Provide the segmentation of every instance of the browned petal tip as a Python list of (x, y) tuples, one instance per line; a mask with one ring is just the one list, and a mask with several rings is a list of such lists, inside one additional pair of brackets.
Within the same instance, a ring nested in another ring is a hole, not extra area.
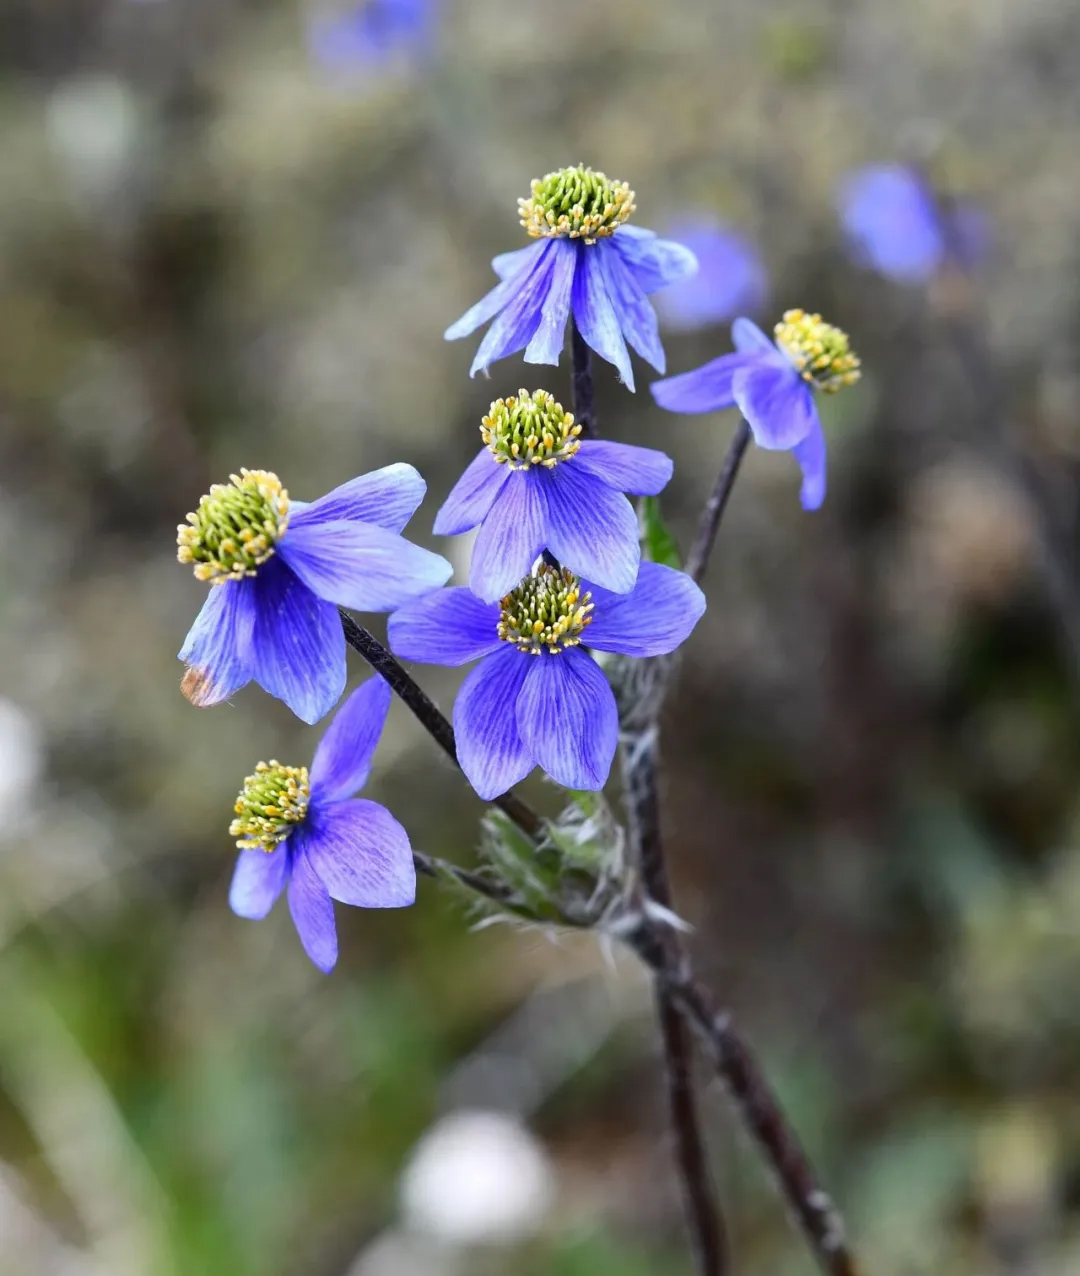
[(185, 697), (194, 705), (198, 707), (205, 707), (216, 703), (220, 698), (213, 683), (210, 678), (208, 671), (189, 666), (181, 682), (181, 689)]

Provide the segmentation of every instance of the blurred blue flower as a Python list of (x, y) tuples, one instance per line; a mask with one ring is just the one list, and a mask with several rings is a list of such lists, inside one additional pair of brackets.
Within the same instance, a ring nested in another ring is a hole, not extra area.
[(621, 596), (585, 582), (566, 569), (538, 561), (531, 572), (501, 603), (486, 603), (462, 586), (439, 590), (396, 611), (388, 622), (391, 649), (402, 658), (446, 666), (481, 661), (467, 676), (456, 698), (453, 717), (459, 763), (474, 789), (485, 801), (500, 795), (539, 766), (557, 783), (572, 789), (597, 790), (605, 785), (617, 744), (618, 716), (614, 695), (604, 673), (583, 647), (635, 657), (666, 655), (684, 642), (705, 610), (705, 596), (687, 574), (650, 562), (641, 563), (634, 589)]
[(776, 342), (771, 340), (748, 318), (738, 318), (731, 329), (736, 352), (713, 360), (695, 370), (652, 384), (651, 390), (658, 405), (671, 411), (683, 413), (707, 413), (737, 405), (750, 427), (756, 444), (769, 450), (791, 450), (803, 472), (801, 503), (808, 510), (820, 508), (826, 493), (826, 445), (813, 391), (834, 392), (859, 378), (859, 363), (842, 331), (823, 322), (819, 316), (792, 309), (776, 327)]
[(764, 306), (768, 290), (768, 276), (760, 254), (748, 238), (734, 230), (704, 219), (688, 220), (670, 224), (665, 230), (669, 238), (689, 249), (699, 262), (698, 272), (673, 284), (658, 295), (656, 305), (662, 322), (673, 331), (690, 331), (729, 320), (740, 314), (757, 312)]
[(229, 893), (230, 908), (239, 916), (257, 920), (266, 917), (287, 884), (289, 908), (306, 953), (321, 970), (328, 973), (337, 961), (337, 938), (332, 900), (364, 908), (398, 908), (413, 904), (415, 896), (415, 871), (410, 843), (405, 830), (384, 807), (372, 801), (351, 798), (365, 784), (392, 698), (388, 684), (376, 675), (357, 689), (340, 709), (317, 748), (309, 776), (307, 767), (282, 766), (279, 762), (260, 763), (239, 794), (230, 831), (240, 849)]
[(193, 565), (197, 578), (211, 583), (210, 593), (178, 655), (189, 667), (182, 686), (191, 703), (205, 707), (226, 700), (253, 679), (309, 724), (318, 721), (339, 699), (345, 687), (345, 643), (337, 606), (384, 613), (447, 581), (453, 569), (444, 559), (403, 539), (400, 533), (426, 493), (425, 483), (414, 467), (398, 464), (358, 477), (311, 503), (291, 502), (275, 474), (243, 470), (226, 485), (215, 485), (178, 531), (178, 560)]
[(435, 0), (361, 0), (339, 13), (324, 13), (311, 20), (308, 34), (309, 46), (315, 59), (330, 70), (344, 71), (380, 65), (400, 53), (423, 52), (430, 47), (436, 16)]
[(494, 401), (480, 428), (486, 445), (467, 468), (435, 518), (435, 534), (455, 535), (480, 525), (471, 560), (470, 589), (487, 602), (498, 600), (528, 573), (531, 564), (545, 548), (568, 568), (619, 594), (631, 590), (637, 575), (640, 553), (637, 516), (624, 493), (653, 496), (667, 486), (674, 463), (660, 451), (600, 440), (578, 440), (581, 429), (548, 392), (519, 390), (518, 396)]
[(444, 333), (447, 341), (465, 337), (493, 319), (472, 363), (470, 375), (523, 348), (526, 362), (557, 364), (563, 347), (567, 320), (571, 313), (587, 345), (616, 367), (629, 390), (635, 387), (627, 344), (661, 373), (665, 370), (665, 357), (648, 295), (693, 273), (697, 261), (687, 248), (626, 223), (634, 208), (634, 194), (625, 183), (613, 182), (601, 173), (580, 166), (555, 171), (532, 183), (531, 198), (519, 200), (522, 225), (537, 243), (496, 257), (491, 263), (501, 282)]
[(989, 250), (989, 221), (984, 210), (969, 202), (942, 200), (918, 171), (901, 165), (871, 165), (851, 173), (841, 184), (838, 201), (842, 224), (857, 261), (899, 282), (915, 284), (926, 283), (948, 265), (966, 272), (976, 267)]

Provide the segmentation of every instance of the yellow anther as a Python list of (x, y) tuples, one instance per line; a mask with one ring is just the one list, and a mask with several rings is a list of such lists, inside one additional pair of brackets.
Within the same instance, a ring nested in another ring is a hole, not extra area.
[(819, 314), (808, 314), (800, 309), (786, 311), (774, 330), (777, 342), (784, 350), (805, 381), (830, 394), (855, 383), (860, 379), (860, 359), (851, 351), (848, 337), (842, 330), (824, 322)]
[(582, 633), (591, 622), (593, 606), (589, 592), (582, 599), (577, 577), (567, 569), (554, 567), (540, 559), (525, 579), (501, 601), (498, 636), (527, 654), (540, 655), (544, 649), (554, 654), (566, 648), (580, 644)]
[(195, 577), (216, 584), (255, 575), (257, 568), (274, 553), (274, 546), (285, 532), (288, 524), (289, 497), (276, 475), (266, 471), (242, 469), (239, 475), (231, 475), (230, 484), (217, 484), (201, 499), (197, 510), (187, 516), (187, 522), (177, 527), (178, 561), (193, 566)]
[(240, 849), (261, 849), (270, 853), (306, 815), (310, 791), (307, 768), (283, 766), (275, 760), (258, 763), (254, 773), (247, 778), (234, 806), (237, 817), (231, 824), (229, 831)]
[(481, 424), (482, 439), (496, 461), (507, 463), (514, 469), (526, 469), (541, 463), (549, 468), (572, 457), (580, 448), (581, 427), (575, 424), (573, 414), (566, 412), (547, 391), (537, 390), (531, 394), (522, 388), (517, 395), (494, 401)]
[(532, 238), (557, 237), (582, 238), (586, 244), (595, 243), (598, 238), (610, 236), (629, 218), (635, 209), (634, 196), (627, 183), (611, 181), (603, 173), (579, 165), (554, 171), (531, 182), (531, 197), (518, 201), (522, 225)]

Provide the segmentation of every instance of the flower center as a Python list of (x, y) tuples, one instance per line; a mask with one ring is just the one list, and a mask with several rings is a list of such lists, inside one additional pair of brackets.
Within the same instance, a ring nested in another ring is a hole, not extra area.
[(552, 395), (540, 389), (532, 393), (520, 388), (517, 396), (494, 401), (481, 424), (482, 439), (497, 463), (508, 463), (511, 469), (524, 470), (536, 465), (552, 468), (575, 454), (580, 447), (579, 436), (583, 427), (575, 424), (573, 415), (565, 411)]
[(860, 379), (860, 360), (850, 349), (848, 336), (840, 329), (824, 322), (819, 314), (808, 315), (801, 308), (784, 312), (782, 321), (776, 324), (774, 331), (778, 343), (788, 355), (804, 380), (821, 390), (830, 393), (854, 384)]
[(278, 845), (306, 815), (310, 792), (307, 767), (283, 766), (275, 760), (257, 763), (255, 772), (246, 778), (234, 806), (236, 817), (230, 824), (229, 832), (241, 849), (260, 849), (271, 853)]
[(521, 652), (539, 656), (545, 648), (552, 654), (581, 643), (580, 636), (592, 621), (591, 593), (586, 592), (582, 597), (577, 577), (567, 569), (554, 567), (540, 559), (525, 579), (501, 601), (498, 638), (516, 645)]
[(518, 201), (522, 224), (531, 238), (550, 237), (582, 238), (589, 245), (599, 238), (610, 236), (635, 210), (634, 195), (626, 182), (615, 182), (588, 167), (579, 165), (554, 171), (531, 182), (531, 197)]
[(186, 524), (178, 525), (178, 562), (194, 565), (196, 579), (216, 584), (255, 575), (256, 568), (273, 555), (275, 544), (285, 532), (288, 522), (289, 497), (276, 475), (267, 471), (242, 469), (239, 475), (231, 475), (230, 484), (215, 484), (201, 499), (197, 510), (188, 514)]

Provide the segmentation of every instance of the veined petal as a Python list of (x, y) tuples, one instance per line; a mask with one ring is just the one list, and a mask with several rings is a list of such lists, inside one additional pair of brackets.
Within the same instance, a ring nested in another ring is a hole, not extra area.
[(394, 654), (403, 659), (445, 666), (461, 665), (488, 655), (501, 645), (498, 637), (499, 609), (498, 603), (485, 603), (469, 589), (462, 587), (448, 587), (434, 592), (399, 609), (390, 617), (388, 628), (389, 644)]
[(635, 657), (650, 657), (668, 654), (676, 649), (686, 640), (707, 607), (705, 596), (688, 574), (663, 565), (646, 561), (641, 563), (635, 587), (629, 594), (614, 594), (590, 584), (593, 604), (592, 622), (585, 632), (584, 642), (592, 649)]
[(314, 964), (326, 974), (332, 970), (337, 961), (338, 947), (332, 900), (326, 888), (300, 847), (293, 855), (291, 873), (288, 886), (288, 903), (293, 920), (305, 951)]
[(520, 736), (515, 706), (534, 659), (508, 644), (502, 644), (502, 649), (486, 657), (466, 678), (456, 698), (453, 716), (459, 764), (473, 788), (482, 799), (490, 800), (506, 791), (529, 774), (535, 764)]
[(376, 674), (355, 690), (338, 711), (317, 747), (310, 773), (311, 801), (322, 803), (338, 801), (349, 797), (362, 788), (368, 777), (372, 760), (382, 732), (392, 697), (390, 685)]
[(689, 414), (718, 411), (734, 405), (733, 381), (736, 373), (742, 369), (754, 366), (760, 362), (755, 356), (737, 353), (721, 356), (689, 372), (652, 383), (649, 388), (658, 405), (670, 411)]
[(515, 471), (499, 494), (482, 525), (473, 548), (469, 587), (485, 602), (494, 602), (507, 594), (529, 571), (533, 562), (544, 547), (548, 520), (544, 489), (537, 471)]
[(290, 513), (290, 532), (305, 524), (338, 521), (358, 521), (375, 525), (400, 533), (422, 501), (426, 491), (426, 484), (417, 470), (411, 465), (396, 463), (355, 478), (299, 509), (294, 501)]
[(331, 709), (343, 692), (346, 679), (345, 646), (340, 617), (334, 605), (317, 597), (288, 567), (277, 554), (260, 567), (254, 581), (256, 619), (252, 641), (253, 677), (266, 691), (284, 701), (301, 720), (313, 725)]
[(524, 361), (528, 363), (557, 365), (564, 345), (566, 322), (570, 311), (571, 293), (577, 262), (577, 251), (572, 240), (556, 240), (553, 267), (541, 313), (540, 323), (525, 350)]
[(732, 339), (737, 351), (744, 354), (768, 354), (772, 359), (784, 358), (774, 343), (761, 329), (758, 325), (748, 318), (740, 317), (735, 320), (732, 326)]
[(669, 483), (673, 471), (673, 463), (670, 457), (657, 450), (600, 439), (584, 440), (572, 463), (576, 469), (583, 470), (597, 477), (617, 491), (638, 495), (656, 495)]
[(507, 465), (497, 463), (489, 450), (485, 446), (468, 466), (453, 488), (436, 516), (433, 530), (436, 535), (457, 535), (481, 524), (511, 472)]
[(826, 443), (820, 420), (817, 418), (806, 438), (791, 450), (801, 468), (803, 477), (800, 495), (800, 500), (803, 508), (808, 511), (817, 510), (823, 503), (826, 493)]
[(698, 261), (694, 252), (683, 244), (659, 236), (647, 229), (625, 224), (617, 229), (611, 241), (633, 272), (638, 284), (647, 295), (693, 275), (698, 271)]
[(807, 437), (817, 417), (811, 390), (792, 367), (784, 368), (768, 364), (759, 364), (738, 371), (732, 384), (736, 403), (750, 426), (756, 443), (763, 448), (777, 450), (790, 449)]
[(229, 905), (235, 914), (246, 919), (261, 920), (267, 916), (284, 888), (287, 879), (290, 853), (287, 840), (268, 853), (260, 849), (242, 850), (238, 855), (229, 892)]
[(510, 257), (517, 258), (516, 266), (512, 273), (501, 275), (502, 281), (444, 332), (444, 340), (454, 340), (467, 336), (500, 312), (527, 282), (534, 271), (545, 261), (550, 240), (539, 240), (512, 254), (506, 254), (496, 259), (507, 264)]
[(304, 855), (332, 898), (346, 904), (368, 908), (396, 908), (410, 906), (415, 900), (416, 876), (409, 839), (404, 829), (386, 808), (365, 798), (316, 806), (303, 827)]
[(657, 317), (645, 293), (618, 251), (610, 240), (599, 243), (594, 250), (598, 255), (608, 292), (618, 318), (623, 335), (632, 348), (662, 374), (666, 367), (666, 360), (659, 334)]
[(575, 320), (584, 339), (591, 348), (616, 367), (628, 389), (634, 390), (633, 372), (618, 317), (608, 294), (603, 271), (597, 251), (598, 245), (588, 246), (582, 245), (578, 250), (578, 262), (572, 290), (572, 308)]
[(501, 281), (510, 278), (522, 268), (523, 264), (538, 254), (541, 244), (537, 241), (531, 241), (527, 246), (496, 255), (491, 262), (492, 269)]
[(547, 511), (546, 545), (561, 563), (579, 576), (587, 576), (608, 589), (623, 593), (633, 588), (640, 560), (640, 548), (637, 519), (633, 508), (627, 498), (594, 475), (575, 467), (572, 462), (536, 474), (535, 478), (543, 485)]
[(319, 597), (335, 604), (363, 611), (386, 612), (445, 583), (454, 570), (447, 560), (406, 540), (398, 534), (372, 524), (336, 521), (311, 523), (289, 528), (279, 547), (279, 553), (296, 575)]
[(569, 648), (555, 655), (547, 654), (531, 659), (529, 672), (517, 703), (518, 725), (527, 748), (544, 771), (559, 784), (571, 789), (598, 790), (606, 783), (617, 744), (618, 716), (614, 695), (600, 667), (580, 648)]
[(552, 245), (550, 251), (536, 259), (537, 263), (495, 318), (480, 344), (470, 369), (470, 376), (488, 368), (493, 362), (525, 348), (540, 324), (543, 306), (549, 292), (555, 259), (554, 241), (546, 241)]
[(183, 692), (194, 705), (204, 707), (217, 704), (229, 698), (250, 681), (252, 674), (251, 646), (255, 615), (253, 581), (246, 579), (210, 586), (208, 595), (178, 654), (189, 667), (182, 683)]

